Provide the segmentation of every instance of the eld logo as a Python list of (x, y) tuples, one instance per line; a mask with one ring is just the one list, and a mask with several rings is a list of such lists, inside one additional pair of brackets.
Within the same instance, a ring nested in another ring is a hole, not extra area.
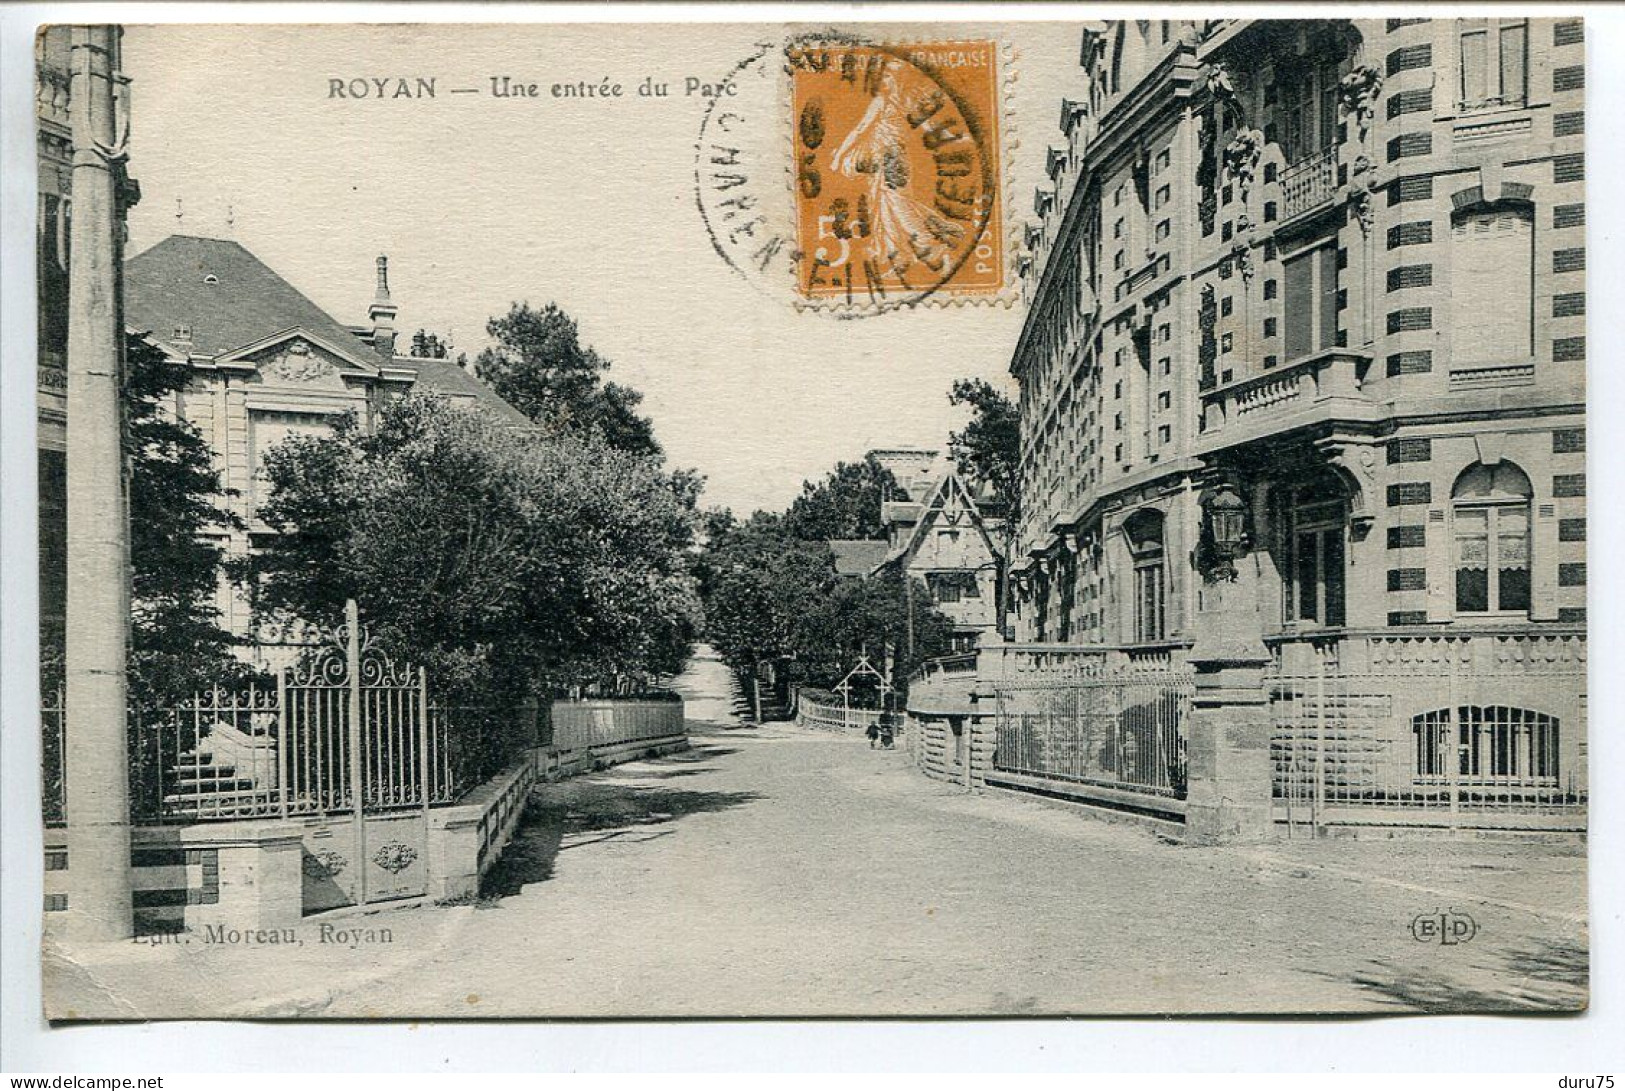
[(1470, 915), (1453, 907), (1447, 911), (1435, 910), (1431, 913), (1418, 914), (1411, 922), (1411, 934), (1416, 941), (1426, 943), (1435, 942), (1443, 946), (1455, 945), (1471, 941), (1477, 935), (1478, 926)]

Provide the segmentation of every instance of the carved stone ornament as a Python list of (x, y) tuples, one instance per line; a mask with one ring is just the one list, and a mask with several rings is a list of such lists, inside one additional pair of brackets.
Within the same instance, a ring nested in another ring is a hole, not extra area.
[(302, 864), (304, 874), (312, 879), (323, 880), (335, 877), (344, 871), (348, 865), (348, 859), (338, 852), (329, 848), (305, 857)]
[(1368, 234), (1374, 221), (1374, 206), (1372, 192), (1377, 180), (1377, 173), (1375, 167), (1367, 156), (1360, 154), (1351, 165), (1349, 201), (1352, 211), (1363, 232)]
[(293, 340), (283, 351), (266, 366), (265, 370), (282, 381), (294, 384), (314, 383), (329, 378), (336, 373), (336, 368), (315, 351), (310, 344), (302, 340)]
[(1383, 77), (1379, 71), (1368, 65), (1358, 65), (1340, 80), (1338, 92), (1339, 105), (1343, 112), (1354, 117), (1362, 140), (1367, 134), (1374, 114), (1376, 101), (1380, 97), (1383, 85)]
[(399, 842), (391, 842), (380, 847), (371, 859), (376, 865), (392, 874), (399, 874), (412, 864), (417, 858), (418, 854), (416, 850), (407, 844)]
[(1225, 173), (1237, 181), (1243, 202), (1245, 202), (1255, 176), (1264, 146), (1263, 134), (1257, 129), (1248, 129), (1238, 133), (1222, 152)]

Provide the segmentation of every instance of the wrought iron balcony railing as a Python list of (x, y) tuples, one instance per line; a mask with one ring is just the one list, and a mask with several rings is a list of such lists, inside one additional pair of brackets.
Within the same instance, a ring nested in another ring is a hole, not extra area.
[(1333, 146), (1303, 158), (1284, 169), (1281, 175), (1282, 219), (1289, 220), (1331, 201), (1335, 195), (1337, 187), (1338, 161), (1337, 148)]

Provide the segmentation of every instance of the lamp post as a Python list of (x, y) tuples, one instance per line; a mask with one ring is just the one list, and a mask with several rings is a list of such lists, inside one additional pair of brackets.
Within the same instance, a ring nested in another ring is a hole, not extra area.
[(112, 26), (71, 27), (70, 113), (73, 139), (71, 252), (67, 362), (67, 585), (65, 651), (65, 813), (69, 851), (69, 898), (63, 922), (67, 937), (79, 940), (117, 940), (133, 934), (126, 722), (126, 661), (130, 603), (129, 539), (122, 437), (123, 321), (120, 293), (124, 187), (119, 110), (119, 28)]
[(1258, 563), (1250, 554), (1247, 504), (1239, 486), (1223, 479), (1200, 495), (1202, 523), (1198, 563), (1203, 582), (1189, 661), (1197, 677), (1188, 741), (1187, 841), (1199, 844), (1236, 843), (1263, 841), (1269, 833), (1272, 780), (1269, 753), (1271, 726), (1264, 672), (1270, 657), (1263, 643), (1258, 597)]

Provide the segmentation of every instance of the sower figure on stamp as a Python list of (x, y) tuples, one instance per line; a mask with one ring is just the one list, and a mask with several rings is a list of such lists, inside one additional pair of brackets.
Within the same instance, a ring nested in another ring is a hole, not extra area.
[(946, 221), (932, 206), (908, 193), (909, 165), (901, 134), (908, 124), (908, 108), (896, 75), (888, 70), (881, 76), (881, 87), (862, 118), (830, 157), (831, 169), (852, 179), (867, 175), (869, 204), (874, 214), (868, 255), (878, 269), (890, 272), (904, 271), (924, 245), (929, 252), (938, 249), (924, 240), (958, 238), (964, 230)]

